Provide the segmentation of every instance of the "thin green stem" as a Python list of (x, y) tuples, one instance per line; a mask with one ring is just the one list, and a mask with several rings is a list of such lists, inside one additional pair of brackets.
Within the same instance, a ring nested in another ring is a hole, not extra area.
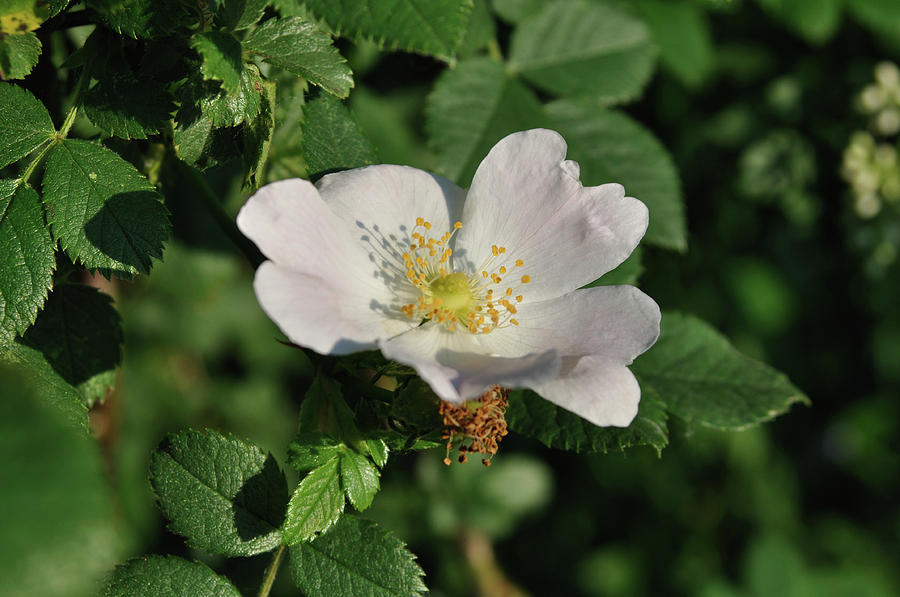
[(220, 228), (244, 255), (255, 269), (265, 260), (263, 256), (254, 244), (239, 231), (233, 219), (226, 213), (214, 191), (210, 187), (200, 172), (189, 166), (176, 158), (173, 158), (184, 179), (194, 187), (201, 202)]
[(57, 136), (57, 141), (65, 139), (75, 120), (77, 113), (77, 104), (71, 108), (67, 114), (62, 127), (59, 132)]
[(497, 61), (502, 63), (504, 61), (501, 49), (499, 44), (496, 39), (492, 39), (488, 41), (487, 48), (490, 57)]
[(278, 548), (268, 569), (267, 569), (265, 578), (256, 597), (268, 597), (275, 580), (283, 556), (287, 546), (283, 544)]
[(56, 140), (50, 140), (36, 157), (29, 163), (21, 178), (24, 182), (28, 183), (29, 179), (39, 164), (45, 156), (56, 144)]

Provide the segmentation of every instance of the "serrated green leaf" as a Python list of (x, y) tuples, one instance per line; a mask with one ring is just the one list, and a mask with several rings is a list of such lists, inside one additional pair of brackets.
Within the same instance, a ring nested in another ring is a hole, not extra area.
[(152, 264), (151, 257), (161, 259), (163, 244), (168, 238), (169, 226), (167, 211), (153, 185), (130, 164), (108, 149), (85, 141), (66, 139), (53, 149), (47, 163), (43, 180), (43, 197), (54, 236), (73, 261), (78, 259), (87, 269), (96, 269), (105, 275), (114, 274), (127, 277), (137, 273), (148, 273)]
[(701, 8), (694, 3), (682, 0), (641, 0), (637, 5), (644, 20), (650, 29), (653, 38), (659, 50), (659, 57), (662, 65), (687, 86), (696, 87), (703, 83), (715, 67), (714, 49), (708, 24)]
[(373, 461), (379, 468), (383, 468), (387, 462), (389, 454), (389, 448), (386, 442), (380, 438), (367, 437), (364, 441), (367, 454), (371, 457)]
[(84, 95), (83, 104), (86, 114), (93, 124), (108, 134), (128, 139), (145, 139), (149, 135), (156, 134), (166, 125), (174, 106), (163, 86), (155, 81), (121, 76), (112, 76), (102, 79)]
[(26, 156), (56, 133), (49, 114), (44, 105), (28, 91), (16, 85), (4, 83), (0, 83), (0, 169)]
[(184, 24), (191, 22), (189, 4), (178, 0), (86, 0), (86, 5), (95, 11), (113, 31), (134, 38), (151, 38), (171, 33)]
[(314, 180), (329, 172), (359, 167), (378, 162), (375, 151), (346, 107), (339, 101), (331, 96), (322, 95), (306, 103), (303, 114), (303, 121), (301, 125), (304, 155), (310, 179)]
[(808, 403), (808, 398), (788, 381), (786, 376), (765, 364), (745, 356), (732, 347), (727, 339), (706, 323), (692, 316), (676, 313), (665, 313), (662, 318), (660, 339), (650, 350), (636, 360), (632, 367), (644, 388), (647, 383), (657, 391), (670, 413), (688, 421), (714, 428), (736, 430), (744, 429), (771, 419), (784, 412), (795, 402)]
[(334, 458), (338, 457), (342, 450), (342, 444), (337, 440), (323, 433), (315, 431), (306, 431), (299, 434), (290, 444), (288, 448), (288, 462), (295, 469), (302, 472), (308, 471), (322, 466)]
[(648, 30), (642, 22), (609, 5), (580, 0), (550, 3), (539, 13), (521, 23), (515, 30), (511, 39), (509, 67), (542, 89), (552, 94), (566, 96), (589, 96), (609, 103), (626, 101), (637, 97), (650, 78), (655, 60), (655, 50)]
[(0, 78), (7, 79), (21, 79), (26, 77), (37, 63), (40, 56), (42, 47), (39, 38), (32, 32), (25, 32), (0, 36)]
[(241, 74), (244, 68), (243, 63), (241, 43), (232, 34), (222, 31), (198, 32), (191, 37), (191, 45), (202, 57), (201, 69), (204, 79), (220, 81), (225, 93), (239, 93), (241, 82)]
[(201, 170), (242, 157), (243, 134), (239, 127), (215, 127), (211, 119), (197, 111), (194, 115), (188, 116), (181, 112), (176, 117), (176, 127), (174, 133), (174, 146), (176, 155), (184, 162)]
[(412, 51), (447, 59), (452, 57), (462, 39), (472, 7), (472, 0), (400, 0), (389, 2), (378, 0), (305, 0), (304, 4), (315, 16), (326, 21), (331, 28), (356, 39), (373, 40), (382, 47)]
[(290, 545), (311, 540), (330, 528), (340, 517), (344, 510), (345, 500), (341, 487), (339, 473), (339, 459), (335, 458), (311, 471), (299, 484), (290, 500), (283, 530), (284, 543)]
[(170, 522), (168, 526), (172, 531), (185, 537), (191, 546), (231, 557), (255, 555), (276, 548), (281, 542), (281, 527), (288, 498), (288, 491), (283, 474), (273, 457), (254, 445), (231, 436), (227, 437), (213, 431), (197, 431), (189, 430), (169, 435), (151, 457), (150, 479), (163, 513)]
[(518, 81), (508, 77), (502, 65), (490, 59), (478, 59), (459, 63), (456, 68), (444, 72), (427, 98), (426, 113), (426, 127), (431, 145), (439, 155), (439, 171), (463, 186), (467, 186), (481, 161), (496, 142), (512, 132), (545, 126), (547, 121), (536, 96)]
[(21, 180), (0, 180), (0, 246), (4, 247), (0, 265), (0, 345), (11, 343), (16, 334), (22, 334), (34, 322), (52, 284), (52, 274), (55, 268), (55, 245), (44, 223), (43, 212), (38, 194)]
[(246, 64), (241, 71), (240, 87), (236, 93), (228, 93), (214, 83), (201, 81), (199, 77), (190, 81), (182, 90), (181, 121), (193, 121), (200, 113), (211, 121), (215, 127), (237, 126), (246, 121), (250, 121), (260, 113), (264, 83), (255, 65)]
[(243, 132), (244, 151), (243, 156), (246, 168), (246, 173), (244, 179), (244, 188), (256, 189), (260, 186), (274, 133), (275, 125), (274, 111), (276, 99), (276, 87), (274, 82), (266, 81), (262, 84), (264, 88), (260, 113), (256, 119), (246, 125)]
[(568, 145), (568, 157), (580, 163), (582, 180), (587, 186), (613, 182), (623, 183), (627, 194), (643, 201), (650, 209), (650, 222), (644, 241), (670, 249), (683, 250), (687, 247), (687, 237), (680, 183), (673, 161), (659, 141), (641, 125), (623, 113), (602, 108), (588, 100), (559, 100), (545, 106), (553, 127), (563, 135)]
[(175, 556), (150, 555), (133, 559), (115, 569), (103, 590), (101, 597), (170, 597), (174, 596), (195, 597), (241, 597), (240, 592), (224, 577), (218, 575), (205, 564), (198, 562), (191, 562)]
[(54, 371), (64, 380), (77, 389), (83, 401), (89, 406), (105, 397), (107, 388), (113, 386), (115, 381), (115, 370), (121, 360), (121, 347), (123, 336), (119, 315), (112, 305), (112, 298), (90, 286), (70, 284), (58, 284), (48, 298), (34, 325), (22, 337), (23, 344), (41, 352)]
[(88, 421), (87, 408), (77, 390), (59, 376), (41, 352), (21, 343), (21, 338), (7, 347), (0, 345), (0, 363), (10, 364), (19, 371), (24, 380), (31, 382), (36, 395), (63, 415), (69, 426), (79, 430), (86, 436), (90, 433)]
[(555, 405), (528, 390), (512, 392), (510, 396), (510, 405), (506, 413), (506, 418), (511, 428), (518, 433), (537, 439), (549, 447), (579, 452), (602, 452), (621, 451), (634, 446), (652, 446), (659, 454), (668, 443), (667, 417), (664, 406), (654, 389), (642, 384), (642, 394), (638, 413), (629, 427), (623, 428), (595, 426), (577, 415)]
[(97, 443), (81, 429), (73, 428), (65, 416), (41, 401), (48, 389), (20, 364), (10, 365), (0, 361), (0, 377), (3, 388), (0, 403), (0, 450), (5, 456), (0, 472), (0, 506), (6, 514), (0, 534), (0, 589), (5, 597), (80, 597), (94, 594), (96, 584), (114, 562), (118, 545), (107, 484)]
[(369, 507), (380, 487), (379, 482), (380, 474), (375, 465), (365, 456), (354, 451), (347, 450), (340, 456), (340, 472), (342, 485), (351, 503), (357, 511), (363, 511)]
[(333, 45), (329, 35), (319, 30), (315, 23), (307, 21), (299, 17), (267, 20), (244, 41), (243, 46), (246, 51), (261, 56), (266, 62), (304, 78), (340, 98), (346, 98), (354, 84), (351, 71), (344, 58)]
[(238, 31), (246, 28), (257, 22), (262, 16), (266, 7), (269, 3), (269, 0), (219, 0), (220, 7), (216, 17), (217, 24), (226, 29)]
[(361, 597), (417, 597), (427, 590), (422, 580), (424, 573), (415, 561), (415, 556), (407, 550), (403, 542), (371, 521), (361, 520), (351, 516), (344, 516), (330, 531), (313, 541), (292, 546), (290, 554), (292, 575), (297, 586), (309, 597), (331, 597), (337, 595), (351, 595)]
[(825, 42), (834, 35), (840, 25), (843, 0), (757, 0), (758, 4), (762, 6), (767, 12), (808, 41), (813, 43), (820, 44)]
[(463, 56), (473, 56), (477, 51), (486, 47), (492, 40), (496, 39), (496, 26), (487, 4), (487, 0), (474, 0), (472, 12), (463, 39), (458, 48), (459, 53)]

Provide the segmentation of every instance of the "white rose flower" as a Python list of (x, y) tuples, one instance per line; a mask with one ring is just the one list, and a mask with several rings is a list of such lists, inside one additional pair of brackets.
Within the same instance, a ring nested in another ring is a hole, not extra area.
[(646, 231), (649, 213), (643, 202), (625, 195), (621, 184), (582, 187), (577, 163), (565, 159), (566, 143), (557, 132), (539, 129), (511, 134), (496, 144), (478, 168), (468, 193), (444, 178), (407, 166), (377, 165), (326, 175), (315, 184), (295, 178), (266, 185), (250, 198), (237, 217), (238, 228), (269, 258), (257, 270), (253, 288), (263, 309), (292, 342), (324, 354), (343, 354), (377, 348), (388, 358), (412, 366), (442, 400), (457, 404), (486, 393), (491, 387), (526, 388), (600, 426), (627, 426), (636, 416), (641, 389), (627, 366), (658, 339), (660, 312), (655, 302), (636, 287), (624, 285), (579, 289), (626, 260)]

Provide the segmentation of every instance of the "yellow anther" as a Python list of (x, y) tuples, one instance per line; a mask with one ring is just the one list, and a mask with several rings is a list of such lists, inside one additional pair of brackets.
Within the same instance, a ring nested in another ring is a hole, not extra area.
[(506, 248), (504, 247), (499, 247), (498, 250), (499, 254), (503, 254), (506, 252)]
[(424, 224), (423, 224), (426, 229), (426, 230), (430, 230), (432, 226), (431, 222), (425, 221)]
[(501, 274), (505, 274), (507, 271), (505, 267), (503, 266), (502, 265), (499, 269), (499, 273)]
[(515, 262), (516, 267), (520, 267), (524, 265), (524, 261), (521, 259), (517, 259)]
[(457, 221), (458, 222), (455, 222), (453, 227), (454, 227), (455, 230), (461, 229), (463, 226), (461, 222)]
[(516, 318), (512, 318), (509, 320), (512, 325), (518, 326), (519, 324), (518, 320), (514, 319)]
[(417, 217), (416, 220), (416, 225), (419, 226), (423, 226), (424, 222), (424, 219), (421, 217)]
[(487, 271), (482, 271), (482, 275), (484, 278), (488, 278), (489, 275)]
[(492, 245), (492, 253), (494, 257), (499, 256), (500, 253), (497, 245)]
[(531, 279), (529, 275), (523, 275), (521, 279), (521, 281), (524, 285), (525, 284), (529, 283)]
[(518, 295), (517, 297), (516, 295), (516, 301), (520, 303), (523, 301), (523, 297), (522, 295)]
[(507, 288), (506, 292), (505, 293), (507, 297), (511, 296), (513, 291), (512, 288)]

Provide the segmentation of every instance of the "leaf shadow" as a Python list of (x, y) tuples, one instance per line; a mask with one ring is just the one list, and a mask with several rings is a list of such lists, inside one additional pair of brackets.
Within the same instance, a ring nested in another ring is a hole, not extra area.
[(233, 498), (234, 527), (242, 541), (249, 541), (262, 538), (280, 529), (284, 521), (289, 496), (284, 475), (274, 457), (269, 453), (259, 472), (247, 479)]
[(129, 278), (134, 272), (148, 274), (152, 264), (151, 257), (162, 259), (163, 244), (169, 237), (168, 212), (155, 191), (142, 190), (118, 193), (108, 198), (101, 209), (84, 224), (84, 236), (94, 248), (109, 259), (109, 267), (96, 268), (107, 277), (111, 273)]

